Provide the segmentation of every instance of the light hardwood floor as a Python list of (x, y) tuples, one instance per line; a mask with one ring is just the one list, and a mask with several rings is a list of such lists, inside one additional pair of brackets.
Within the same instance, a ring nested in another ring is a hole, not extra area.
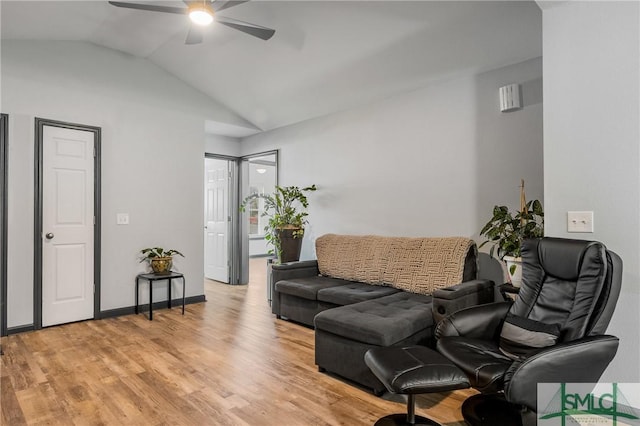
[[(207, 302), (187, 306), (185, 316), (180, 315), (180, 309), (154, 311), (154, 321), (149, 321), (141, 314), (101, 320), (80, 322), (2, 338), (3, 355), (0, 362), (1, 406), (0, 422), (4, 425), (42, 424), (111, 425), (371, 425), (382, 415), (405, 411), (404, 398), (387, 394), (380, 398), (329, 375), (318, 372), (314, 363), (314, 345), (313, 330), (288, 322), (274, 319), (266, 300), (265, 259), (253, 259), (249, 286), (231, 286), (211, 281), (204, 282)], [(448, 426), (463, 426), (460, 410), (461, 402), (474, 391), (458, 391), (444, 395), (422, 396), (417, 398), (417, 414), (427, 415)]]

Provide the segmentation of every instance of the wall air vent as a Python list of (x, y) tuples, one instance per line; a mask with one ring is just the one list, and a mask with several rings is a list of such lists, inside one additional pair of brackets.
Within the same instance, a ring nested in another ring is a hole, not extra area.
[(520, 90), (520, 84), (511, 84), (499, 88), (500, 106), (501, 112), (508, 112), (516, 110), (521, 109)]

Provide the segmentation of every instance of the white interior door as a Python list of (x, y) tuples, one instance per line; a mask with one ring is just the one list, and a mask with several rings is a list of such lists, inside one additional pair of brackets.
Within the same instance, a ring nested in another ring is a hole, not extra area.
[(204, 277), (225, 283), (229, 282), (228, 250), (229, 218), (229, 160), (205, 158), (205, 219), (204, 234), (205, 246), (204, 251), (205, 265)]
[(42, 189), (43, 193), (42, 272), (42, 325), (47, 326), (93, 318), (94, 314), (94, 161), (94, 132), (70, 129), (44, 125), (43, 130), (43, 180)]

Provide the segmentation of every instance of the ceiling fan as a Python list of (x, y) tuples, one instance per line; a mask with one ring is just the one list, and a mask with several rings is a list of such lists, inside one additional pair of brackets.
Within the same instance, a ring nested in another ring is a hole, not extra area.
[(257, 25), (229, 18), (217, 16), (217, 12), (246, 2), (250, 0), (232, 0), (228, 1), (220, 0), (183, 0), (187, 7), (185, 8), (148, 4), (132, 3), (116, 1), (108, 1), (112, 5), (118, 7), (157, 12), (188, 15), (191, 21), (190, 27), (185, 42), (188, 45), (201, 43), (203, 40), (203, 28), (213, 22), (215, 14), (216, 22), (227, 26), (264, 40), (270, 39), (274, 35), (275, 30)]

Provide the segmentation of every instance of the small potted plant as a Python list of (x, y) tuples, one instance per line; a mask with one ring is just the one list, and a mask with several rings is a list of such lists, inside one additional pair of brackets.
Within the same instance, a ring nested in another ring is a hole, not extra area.
[(172, 266), (173, 256), (178, 255), (184, 257), (184, 255), (177, 250), (173, 249), (164, 249), (160, 247), (155, 247), (151, 248), (146, 248), (141, 250), (142, 257), (140, 262), (148, 261), (154, 273), (165, 273), (169, 272)]
[(531, 238), (538, 238), (544, 236), (544, 214), (542, 205), (538, 199), (526, 202), (524, 194), (524, 180), (521, 184), (521, 209), (514, 214), (505, 206), (494, 206), (492, 219), (481, 229), (480, 234), (488, 238), (479, 247), (489, 243), (492, 244), (489, 255), (493, 256), (497, 247), (497, 257), (505, 262), (512, 285), (519, 287), (522, 273), (521, 262), (521, 246), (524, 239)]
[(284, 187), (276, 186), (273, 194), (252, 194), (245, 198), (241, 204), (240, 210), (244, 212), (247, 205), (251, 200), (258, 198), (264, 199), (264, 209), (261, 215), (268, 218), (268, 223), (264, 228), (266, 241), (272, 245), (280, 263), (295, 261), (299, 260), (303, 234), (304, 236), (304, 226), (308, 223), (307, 218), (308, 199), (305, 193), (317, 190), (315, 185), (303, 188), (292, 186)]

